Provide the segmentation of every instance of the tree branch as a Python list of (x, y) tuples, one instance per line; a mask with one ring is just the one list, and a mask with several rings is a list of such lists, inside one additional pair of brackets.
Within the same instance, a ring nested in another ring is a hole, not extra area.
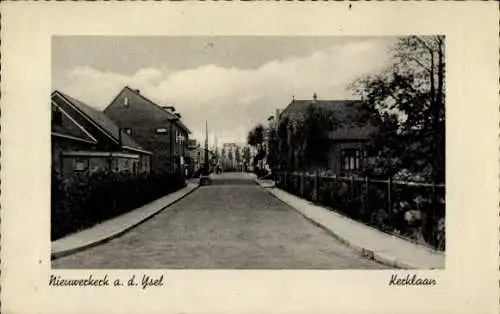
[(409, 55), (406, 55), (405, 57), (412, 61), (413, 61), (419, 65), (425, 70), (430, 73), (431, 72), (433, 71), (428, 67), (426, 66), (420, 61), (416, 58)]
[(430, 54), (433, 54), (435, 52), (433, 48), (432, 50), (432, 47), (431, 47), (423, 40), (417, 36), (412, 36), (410, 37), (415, 39), (420, 43), (428, 50)]

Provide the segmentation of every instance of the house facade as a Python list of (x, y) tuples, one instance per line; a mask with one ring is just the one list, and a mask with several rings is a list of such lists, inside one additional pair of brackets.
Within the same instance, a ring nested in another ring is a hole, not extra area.
[(191, 132), (182, 122), (180, 114), (176, 113), (174, 107), (170, 106), (160, 106), (150, 100), (141, 94), (139, 90), (135, 90), (125, 86), (107, 107), (103, 112), (116, 124), (125, 131), (125, 133), (140, 145), (152, 153), (151, 160), (151, 170), (157, 172), (165, 172), (183, 166), (184, 162), (184, 158), (188, 153), (188, 137)]
[(51, 96), (51, 107), (52, 111), (51, 130), (52, 166), (55, 171), (65, 178), (77, 173), (89, 173), (101, 170), (138, 172), (150, 172), (150, 152), (144, 149), (125, 134), (102, 112), (74, 98), (59, 91), (54, 91)]
[(293, 99), (291, 103), (281, 112), (277, 111), (273, 126), (277, 126), (281, 120), (287, 117), (292, 121), (296, 121), (305, 118), (309, 106), (314, 106), (332, 120), (333, 127), (329, 130), (325, 130), (323, 135), (327, 140), (328, 145), (325, 146), (327, 159), (323, 167), (339, 175), (350, 175), (358, 173), (361, 170), (363, 159), (367, 157), (367, 145), (369, 140), (378, 130), (377, 122), (359, 100), (320, 100), (315, 93), (311, 100), (299, 100)]
[[(193, 172), (196, 172), (195, 173), (199, 171), (204, 167), (206, 154), (205, 155), (206, 149), (199, 143), (198, 143), (194, 140), (190, 140), (189, 151), (189, 157), (192, 159), (193, 163)], [(213, 151), (208, 150), (209, 164), (210, 168), (214, 166), (214, 161), (215, 155)]]
[(195, 173), (199, 171), (202, 168), (204, 161), (205, 154), (200, 144), (195, 140), (189, 140), (188, 151), (188, 153), (190, 157), (193, 162), (192, 167), (192, 172)]

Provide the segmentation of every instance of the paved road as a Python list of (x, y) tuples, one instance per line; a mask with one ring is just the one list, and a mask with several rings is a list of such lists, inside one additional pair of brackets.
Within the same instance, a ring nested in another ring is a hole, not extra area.
[(113, 269), (150, 268), (181, 269), (188, 268), (205, 269), (380, 269), (385, 267), (375, 262), (365, 259), (339, 242), (325, 231), (304, 218), (296, 211), (272, 196), (259, 186), (255, 184), (250, 176), (236, 173), (216, 176), (212, 185), (202, 187), (169, 208), (120, 237), (90, 249), (53, 261), (53, 268), (104, 268)]

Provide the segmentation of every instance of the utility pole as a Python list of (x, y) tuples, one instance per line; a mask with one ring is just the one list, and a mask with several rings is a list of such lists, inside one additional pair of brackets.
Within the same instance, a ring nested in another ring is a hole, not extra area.
[(218, 146), (217, 135), (214, 131), (214, 142), (215, 146), (214, 151), (215, 153), (215, 157), (218, 158)]
[(206, 119), (206, 133), (205, 144), (204, 167), (204, 174), (207, 175), (209, 174), (209, 163), (208, 142), (208, 123)]

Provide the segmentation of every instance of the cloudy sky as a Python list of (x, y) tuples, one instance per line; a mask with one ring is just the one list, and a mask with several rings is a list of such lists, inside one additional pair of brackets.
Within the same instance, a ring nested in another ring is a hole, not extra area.
[(311, 99), (314, 92), (321, 99), (352, 99), (356, 97), (347, 88), (348, 84), (360, 76), (380, 70), (387, 62), (388, 50), (394, 42), (394, 38), (384, 37), (178, 37), (138, 37), (126, 36), (116, 37), (94, 36), (57, 36), (52, 38), (52, 88), (66, 93), (102, 110), (125, 85), (140, 90), (142, 94), (161, 105), (173, 104), (182, 115), (186, 125), (193, 131), (193, 138), (204, 139), (204, 120), (208, 120), (211, 143), (216, 133), (219, 145), (225, 142), (237, 142), (244, 143), (249, 129), (258, 123), (263, 123), (278, 109), (284, 109), (292, 99)]

